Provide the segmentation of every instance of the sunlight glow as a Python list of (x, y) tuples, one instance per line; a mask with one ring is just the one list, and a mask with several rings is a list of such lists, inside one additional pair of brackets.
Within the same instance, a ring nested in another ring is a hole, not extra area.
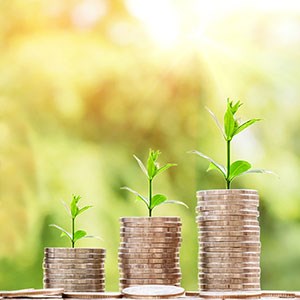
[(157, 42), (160, 46), (165, 47), (170, 47), (174, 45), (178, 40), (180, 28), (179, 16), (174, 6), (173, 1), (169, 0), (154, 0), (150, 1), (130, 0), (125, 1), (132, 15), (136, 17), (143, 22), (152, 39)]

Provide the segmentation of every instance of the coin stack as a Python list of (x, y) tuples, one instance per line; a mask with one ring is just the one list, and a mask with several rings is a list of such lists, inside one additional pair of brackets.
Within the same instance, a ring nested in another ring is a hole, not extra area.
[(259, 202), (259, 197), (256, 191), (252, 190), (209, 190), (209, 191), (197, 191), (197, 207), (196, 207), (198, 227), (199, 245), (199, 291), (255, 291), (260, 290), (260, 229), (258, 219), (259, 214), (258, 210)]
[(135, 218), (121, 218), (119, 257), (120, 285), (121, 290), (130, 286), (137, 285), (180, 285), (181, 273), (179, 259), (179, 251), (181, 243), (181, 222), (179, 217), (137, 217)]
[(97, 248), (45, 248), (44, 253), (44, 261), (43, 265), (44, 271), (44, 288), (62, 288), (67, 292), (104, 292), (105, 288), (104, 259), (105, 261), (105, 249)]

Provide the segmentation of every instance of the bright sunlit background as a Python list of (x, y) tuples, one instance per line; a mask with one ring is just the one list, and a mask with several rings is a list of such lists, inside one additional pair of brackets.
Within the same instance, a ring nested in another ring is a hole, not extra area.
[(54, 223), (67, 227), (70, 223), (60, 200), (70, 201), (73, 193), (82, 195), (82, 204), (91, 204), (95, 207), (81, 217), (78, 225), (90, 234), (101, 236), (104, 241), (86, 240), (79, 242), (82, 247), (96, 246), (107, 248), (106, 273), (106, 286), (109, 291), (118, 290), (118, 272), (119, 216), (146, 216), (146, 208), (120, 187), (125, 185), (146, 194), (146, 183), (132, 155), (145, 159), (149, 148), (160, 149), (162, 163), (175, 162), (179, 165), (156, 182), (155, 190), (187, 203), (190, 209), (174, 206), (166, 206), (154, 211), (154, 215), (180, 215), (183, 223), (183, 243), (181, 251), (182, 285), (188, 290), (197, 290), (197, 230), (195, 220), (196, 189), (224, 188), (224, 183), (217, 173), (206, 173), (207, 162), (186, 153), (190, 150), (197, 149), (224, 163), (225, 146), (221, 136), (205, 108), (209, 107), (221, 121), (227, 98), (242, 101), (241, 115), (243, 119), (258, 117), (263, 119), (233, 142), (233, 157), (250, 161), (254, 167), (273, 170), (279, 176), (251, 175), (236, 180), (233, 187), (258, 189), (260, 196), (262, 256), (262, 289), (300, 290), (300, 195), (299, 191), (300, 171), (300, 1), (269, 1), (134, 0), (0, 0), (0, 237), (0, 289), (42, 288), (43, 247), (68, 246), (68, 241), (60, 237), (57, 231), (47, 225)]

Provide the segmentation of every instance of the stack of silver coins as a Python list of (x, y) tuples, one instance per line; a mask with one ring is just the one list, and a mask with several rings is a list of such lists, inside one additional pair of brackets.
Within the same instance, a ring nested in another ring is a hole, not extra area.
[(196, 211), (198, 215), (197, 217), (199, 242), (199, 291), (234, 291), (238, 290), (247, 291), (255, 291), (260, 290), (260, 230), (258, 216), (259, 196), (255, 190), (209, 190), (209, 191), (197, 191), (197, 204)]
[(179, 217), (140, 217), (132, 218), (128, 218), (121, 218), (119, 255), (120, 287), (121, 290), (130, 286), (137, 285), (180, 285), (181, 275), (179, 256), (179, 252), (181, 244), (181, 222)]
[(44, 288), (62, 288), (68, 292), (104, 292), (105, 288), (105, 274), (104, 269), (105, 253), (105, 249), (99, 248), (45, 248), (44, 253), (44, 260), (43, 264), (44, 272)]

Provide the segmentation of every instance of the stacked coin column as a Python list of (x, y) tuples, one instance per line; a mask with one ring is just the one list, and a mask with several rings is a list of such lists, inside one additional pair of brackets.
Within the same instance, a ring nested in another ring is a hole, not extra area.
[(120, 285), (121, 290), (127, 287), (135, 285), (147, 285), (151, 284), (174, 285), (180, 286), (181, 274), (179, 258), (179, 253), (181, 242), (181, 222), (179, 217), (137, 217), (135, 218), (121, 218), (119, 257)]
[(44, 262), (43, 266), (44, 270), (44, 288), (62, 288), (68, 292), (104, 292), (105, 288), (105, 275), (104, 271), (105, 249), (97, 248), (45, 248), (44, 253)]
[(208, 191), (197, 191), (197, 205), (196, 210), (198, 214), (197, 218), (199, 233), (199, 291), (234, 291), (238, 290), (247, 291), (251, 291), (260, 290), (260, 229), (258, 219), (259, 214), (258, 209), (259, 201), (259, 197), (256, 191), (252, 190), (208, 190)]

